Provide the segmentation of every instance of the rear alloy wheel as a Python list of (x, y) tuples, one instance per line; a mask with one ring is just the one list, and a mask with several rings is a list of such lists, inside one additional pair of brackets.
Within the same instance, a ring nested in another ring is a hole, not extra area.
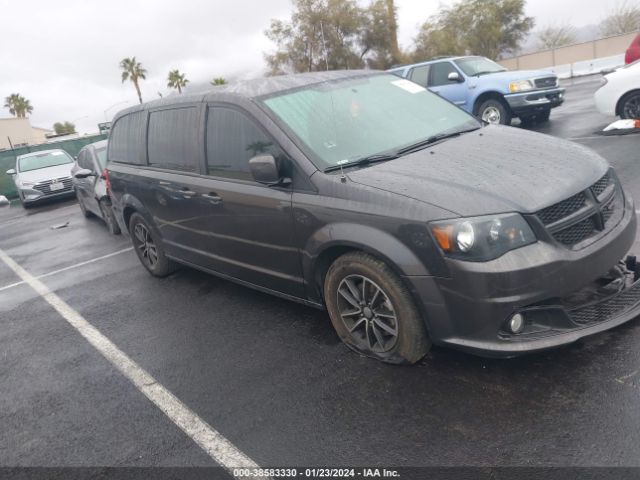
[(623, 119), (640, 119), (640, 92), (631, 92), (623, 97), (620, 104), (620, 117)]
[(103, 199), (99, 204), (103, 219), (105, 222), (109, 232), (114, 235), (120, 235), (121, 231), (114, 214), (112, 207), (109, 202)]
[(362, 252), (352, 252), (344, 255), (336, 260), (330, 267), (325, 280), (325, 300), (334, 328), (343, 342), (358, 353), (390, 363), (416, 363), (429, 351), (430, 344), (424, 322), (420, 315), (410, 294), (398, 276), (383, 262)]
[(159, 277), (163, 277), (168, 275), (174, 271), (176, 267), (174, 262), (167, 258), (162, 247), (153, 235), (150, 228), (142, 216), (135, 212), (131, 217), (129, 230), (131, 234), (132, 241), (135, 251), (144, 267), (153, 275)]
[(508, 108), (500, 100), (494, 99), (490, 99), (483, 102), (478, 109), (478, 116), (483, 121), (490, 124), (497, 124), (508, 125), (511, 123), (512, 115)]
[(84, 217), (87, 218), (91, 217), (93, 214), (89, 211), (88, 211), (80, 194), (77, 189), (76, 192), (76, 196), (79, 206)]

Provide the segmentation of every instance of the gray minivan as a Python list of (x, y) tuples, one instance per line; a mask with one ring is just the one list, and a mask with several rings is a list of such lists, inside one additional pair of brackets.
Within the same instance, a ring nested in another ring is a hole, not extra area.
[(150, 102), (119, 112), (113, 121), (108, 150), (108, 186), (118, 223), (130, 236), (141, 263), (153, 276), (169, 275), (178, 264), (191, 266), (254, 288), (326, 310), (340, 338), (357, 352), (392, 363), (416, 363), (434, 342), (485, 355), (510, 356), (562, 345), (626, 322), (640, 313), (640, 285), (633, 256), (623, 260), (634, 240), (637, 220), (631, 198), (625, 194), (613, 169), (597, 153), (576, 144), (540, 134), (496, 125), (485, 126), (467, 113), (415, 83), (380, 71), (319, 72), (268, 78)]

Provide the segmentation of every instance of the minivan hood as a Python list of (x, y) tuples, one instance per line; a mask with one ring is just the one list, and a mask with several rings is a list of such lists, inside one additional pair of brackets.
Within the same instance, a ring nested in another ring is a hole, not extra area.
[(532, 213), (569, 197), (587, 188), (604, 175), (608, 168), (608, 163), (596, 153), (575, 143), (513, 127), (488, 126), (481, 129), (455, 137), (409, 155), (393, 160), (350, 171), (347, 176), (354, 182), (392, 192), (437, 206), (463, 216), (470, 216), (509, 212)]
[(71, 170), (74, 164), (69, 162), (68, 164), (58, 165), (39, 169), (25, 172), (19, 172), (18, 175), (20, 182), (28, 181), (29, 182), (36, 182), (65, 177), (71, 177)]

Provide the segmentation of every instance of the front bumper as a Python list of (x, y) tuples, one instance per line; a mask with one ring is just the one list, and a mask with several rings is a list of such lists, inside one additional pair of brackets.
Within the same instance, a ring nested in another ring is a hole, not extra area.
[(48, 193), (46, 194), (38, 190), (27, 188), (20, 188), (19, 191), (21, 195), (22, 201), (25, 204), (34, 204), (41, 201), (45, 200), (58, 198), (72, 196), (76, 193), (72, 190), (67, 189), (57, 192)]
[[(601, 239), (580, 250), (570, 250), (560, 245), (542, 241), (510, 252), (490, 262), (468, 262), (446, 259), (450, 274), (447, 278), (427, 277), (407, 277), (421, 301), (432, 341), (487, 356), (509, 357), (568, 344), (581, 338), (616, 326), (640, 315), (640, 283), (635, 283), (619, 293), (600, 298), (595, 303), (569, 304), (564, 300), (586, 288), (608, 273), (630, 249), (635, 238), (637, 222), (633, 202), (626, 197), (624, 215), (619, 223)], [(520, 334), (508, 334), (506, 327), (507, 320), (515, 313), (524, 314), (526, 329)]]
[(515, 115), (533, 114), (559, 106), (564, 102), (565, 89), (556, 87), (551, 89), (539, 90), (534, 90), (521, 93), (506, 94), (504, 97)]

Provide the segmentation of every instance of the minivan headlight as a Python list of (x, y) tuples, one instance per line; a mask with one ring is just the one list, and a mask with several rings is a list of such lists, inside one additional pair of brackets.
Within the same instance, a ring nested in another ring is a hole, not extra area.
[(474, 261), (488, 261), (499, 257), (507, 252), (536, 242), (535, 235), (526, 221), (519, 213), (503, 215), (457, 219), (434, 222), (430, 224), (430, 229), (437, 243), (445, 255), (463, 260)]
[(521, 92), (531, 90), (533, 89), (533, 83), (529, 80), (518, 80), (520, 81), (511, 82), (509, 85), (509, 91), (512, 93)]

